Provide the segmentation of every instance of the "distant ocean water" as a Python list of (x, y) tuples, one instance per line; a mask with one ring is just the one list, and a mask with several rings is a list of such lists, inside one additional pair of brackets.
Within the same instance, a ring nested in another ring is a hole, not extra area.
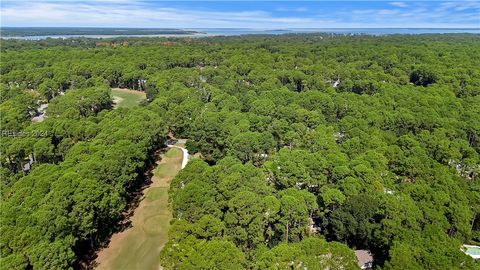
[(348, 34), (362, 34), (377, 35), (400, 34), (417, 34), (440, 33), (480, 33), (480, 28), (466, 28), (462, 29), (446, 28), (303, 28), (285, 29), (273, 30), (265, 29), (267, 30), (251, 29), (232, 29), (212, 28), (206, 29), (201, 28), (197, 29), (188, 29), (215, 35), (224, 35), (229, 36), (251, 34), (275, 34), (298, 33), (325, 33)]
[(385, 35), (398, 34), (437, 34), (460, 33), (469, 33), (480, 34), (480, 28), (466, 28), (462, 29), (446, 28), (308, 28), (286, 29), (256, 29), (234, 28), (194, 28), (192, 29), (185, 29), (199, 32), (198, 34), (190, 35), (181, 34), (143, 35), (60, 35), (49, 35), (29, 36), (3, 37), (1, 38), (27, 40), (40, 40), (50, 38), (76, 38), (80, 37), (97, 38), (131, 37), (197, 37), (220, 36), (258, 35), (263, 34), (278, 35), (292, 33), (324, 33), (347, 34)]

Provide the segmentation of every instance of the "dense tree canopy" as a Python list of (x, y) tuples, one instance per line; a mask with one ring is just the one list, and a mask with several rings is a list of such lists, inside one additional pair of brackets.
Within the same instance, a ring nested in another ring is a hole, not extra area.
[[(480, 266), (460, 250), (461, 243), (480, 243), (480, 39), (479, 35), (344, 36), (325, 34), (302, 35), (219, 37), (195, 39), (113, 39), (102, 42), (90, 39), (30, 41), (2, 40), (0, 122), (2, 127), (1, 160), (1, 267), (5, 269), (68, 269), (74, 267), (85, 250), (93, 249), (112, 233), (133, 191), (143, 180), (143, 176), (168, 133), (188, 139), (187, 148), (198, 155), (173, 180), (169, 191), (173, 216), (168, 242), (161, 252), (161, 264), (168, 269), (357, 269), (353, 248), (372, 250), (376, 269), (475, 269)], [(112, 108), (110, 87), (124, 87), (147, 92), (148, 102), (136, 108)], [(49, 104), (44, 122), (32, 123), (31, 119), (43, 103)]]

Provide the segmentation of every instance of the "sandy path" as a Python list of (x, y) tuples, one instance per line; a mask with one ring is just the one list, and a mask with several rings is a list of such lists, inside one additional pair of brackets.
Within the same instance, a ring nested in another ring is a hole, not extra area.
[(180, 169), (184, 167), (184, 162), (188, 162), (188, 154), (187, 150), (177, 146), (170, 147), (178, 149), (168, 149), (167, 154), (162, 154), (161, 158), (153, 172), (152, 182), (150, 186), (144, 189), (142, 198), (131, 219), (131, 227), (123, 231), (113, 235), (108, 246), (98, 252), (96, 261), (97, 269), (131, 270), (140, 269), (138, 270), (158, 269), (159, 265), (159, 257), (160, 251), (168, 239), (168, 235), (169, 223), (172, 217), (168, 204), (168, 191), (170, 183)]

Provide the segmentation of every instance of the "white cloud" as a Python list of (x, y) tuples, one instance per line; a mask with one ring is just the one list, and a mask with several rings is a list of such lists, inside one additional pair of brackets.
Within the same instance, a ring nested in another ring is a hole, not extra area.
[(390, 2), (389, 4), (394, 6), (397, 7), (404, 8), (408, 7), (407, 3), (403, 2)]
[(33, 21), (36, 26), (94, 26), (113, 27), (117, 26), (126, 27), (175, 27), (179, 28), (206, 27), (241, 27), (272, 26), (276, 24), (291, 25), (295, 26), (313, 23), (312, 18), (276, 17), (265, 11), (248, 11), (230, 12), (187, 10), (181, 10), (173, 8), (158, 7), (143, 5), (134, 5), (126, 2), (121, 5), (112, 5), (116, 0), (108, 2), (84, 3), (80, 2), (76, 3), (67, 2), (20, 3), (2, 8), (2, 25), (9, 26), (31, 26)]
[(146, 1), (108, 0), (95, 1), (53, 0), (47, 2), (43, 1), (34, 2), (20, 1), (2, 1), (1, 16), (1, 26), (69, 26), (126, 27), (192, 28), (223, 27), (250, 28), (329, 28), (336, 27), (340, 28), (355, 27), (359, 28), (374, 27), (395, 27), (399, 28), (420, 27), (430, 28), (439, 27), (463, 27), (467, 28), (478, 27), (480, 21), (473, 15), (465, 16), (449, 12), (453, 9), (461, 12), (471, 14), (478, 13), (480, 2), (454, 2), (438, 3), (433, 7), (425, 7), (418, 3), (408, 3), (410, 8), (399, 7), (405, 2), (390, 2), (395, 8), (389, 9), (387, 4), (382, 8), (371, 8), (350, 10), (346, 9), (336, 10), (309, 10), (303, 7), (289, 8), (293, 13), (288, 16), (279, 15), (268, 11), (258, 10), (233, 11), (223, 12), (205, 8), (199, 9), (189, 8), (187, 2), (183, 8), (173, 8), (161, 2), (154, 5)]
[(274, 9), (276, 10), (274, 11), (283, 12), (305, 12), (309, 10), (305, 7), (291, 8), (279, 7)]
[[(378, 16), (392, 15), (400, 13), (400, 11), (399, 10), (385, 9), (363, 9), (361, 10), (355, 10), (351, 11), (351, 15), (352, 14), (358, 18), (360, 18), (360, 16), (368, 16), (368, 18), (373, 19)], [(343, 13), (346, 15), (348, 15), (348, 13)]]
[(398, 10), (382, 9), (383, 10), (379, 10), (378, 13), (380, 15), (391, 15), (398, 14), (399, 12)]
[[(438, 11), (445, 11), (452, 10), (456, 11), (473, 10), (477, 10), (478, 13), (480, 10), (480, 2), (478, 1), (460, 1), (458, 2), (445, 2), (441, 3), (439, 8), (435, 9)], [(479, 16), (480, 18), (480, 13)]]

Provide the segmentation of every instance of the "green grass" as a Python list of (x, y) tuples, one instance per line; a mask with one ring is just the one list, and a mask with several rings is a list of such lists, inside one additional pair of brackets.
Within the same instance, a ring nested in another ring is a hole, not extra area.
[[(154, 175), (160, 178), (163, 177), (169, 177), (173, 176), (177, 173), (175, 169), (174, 170), (174, 165), (169, 163), (162, 163), (157, 166), (153, 171)], [(164, 157), (169, 158), (177, 158), (182, 156), (182, 152), (180, 149), (176, 148), (170, 148), (164, 155)]]
[(150, 188), (146, 194), (145, 195), (145, 199), (148, 201), (153, 201), (161, 199), (166, 197), (168, 192), (168, 188), (164, 187), (157, 187), (153, 188)]
[(130, 235), (128, 235), (124, 242), (125, 244), (120, 251), (118, 255), (108, 269), (123, 270), (157, 270), (159, 265), (160, 243), (165, 243), (168, 239), (168, 229), (170, 226), (170, 222), (171, 216), (167, 215), (153, 215), (145, 219), (143, 226)]
[(144, 92), (136, 91), (128, 91), (117, 89), (112, 89), (112, 96), (115, 98), (119, 98), (120, 100), (116, 106), (117, 107), (124, 107), (129, 108), (133, 107), (138, 106), (141, 101), (145, 99), (146, 99), (146, 95)]
[(132, 226), (120, 241), (116, 242), (114, 246), (106, 256), (107, 262), (101, 265), (96, 269), (105, 270), (158, 270), (160, 250), (168, 240), (168, 231), (170, 227), (170, 220), (173, 218), (168, 205), (168, 198), (169, 180), (177, 174), (180, 166), (181, 159), (176, 157), (181, 156), (182, 150), (175, 148), (171, 148), (163, 155), (165, 157), (153, 172), (156, 179), (155, 185), (149, 186), (145, 192), (145, 197), (136, 210), (132, 218)]
[(171, 148), (165, 153), (165, 157), (172, 158), (174, 158), (182, 156), (182, 150), (181, 150), (177, 148)]
[(163, 177), (167, 177), (175, 175), (176, 173), (173, 169), (172, 165), (168, 164), (160, 164), (154, 171), (154, 175), (161, 178)]

